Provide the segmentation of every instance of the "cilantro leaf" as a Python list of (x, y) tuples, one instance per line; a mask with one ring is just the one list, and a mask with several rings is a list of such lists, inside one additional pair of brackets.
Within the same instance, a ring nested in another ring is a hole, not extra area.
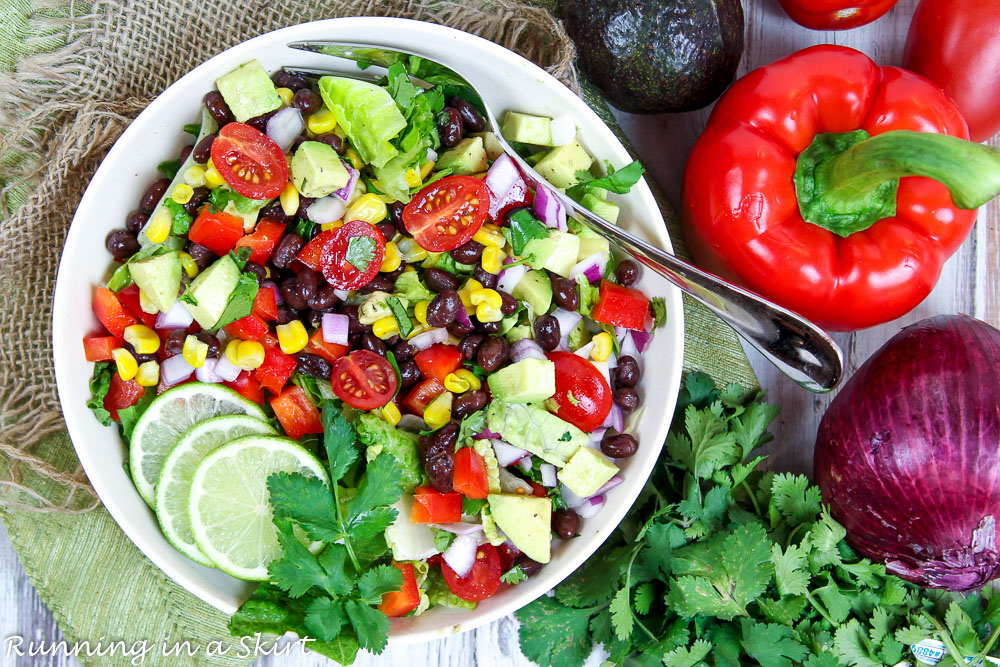
[(112, 422), (110, 412), (104, 408), (103, 402), (110, 388), (112, 374), (115, 365), (110, 362), (99, 362), (95, 364), (92, 378), (90, 382), (91, 399), (86, 404), (93, 412), (98, 421), (105, 426), (110, 426)]
[(182, 235), (187, 234), (194, 219), (184, 208), (184, 207), (169, 197), (164, 200), (163, 205), (170, 213), (172, 222), (171, 227), (171, 235)]
[(664, 297), (652, 297), (650, 300), (650, 308), (653, 318), (653, 329), (659, 328), (665, 324), (667, 320), (667, 313), (665, 301)]
[(809, 653), (808, 649), (793, 638), (793, 632), (791, 628), (774, 624), (765, 624), (757, 623), (744, 618), (741, 622), (742, 632), (742, 639), (741, 643), (747, 654), (756, 660), (763, 667), (792, 667), (794, 661), (797, 665)]
[(782, 473), (774, 476), (772, 483), (772, 502), (785, 518), (794, 526), (815, 520), (822, 510), (820, 489), (812, 485), (804, 475), (794, 475), (787, 473)]
[(432, 529), (434, 532), (434, 544), (437, 551), (442, 553), (448, 549), (454, 540), (456, 536), (455, 534), (444, 530)]
[(382, 596), (387, 593), (400, 591), (404, 581), (402, 572), (396, 567), (389, 565), (379, 565), (364, 572), (358, 580), (358, 590), (362, 601), (372, 605), (381, 604)]
[(563, 667), (569, 665), (581, 665), (590, 653), (592, 648), (588, 632), (591, 615), (597, 611), (593, 608), (580, 609), (561, 605), (554, 599), (543, 596), (530, 605), (519, 610), (516, 615), (520, 625), (518, 632), (521, 650), (526, 657), (542, 667)]
[(230, 296), (226, 307), (213, 329), (217, 330), (233, 322), (251, 314), (259, 287), (257, 277), (253, 273), (245, 272), (242, 273), (236, 286)]
[(157, 169), (163, 177), (170, 180), (174, 179), (181, 165), (181, 161), (178, 159), (162, 162), (157, 165)]
[(118, 414), (121, 433), (126, 441), (130, 441), (133, 432), (137, 421), (156, 397), (155, 391), (146, 391), (136, 404), (127, 408), (118, 409)]
[(357, 460), (359, 453), (356, 444), (357, 437), (355, 430), (336, 407), (333, 401), (326, 401), (323, 406), (322, 413), (322, 421), (324, 429), (324, 443), (332, 483), (339, 481), (344, 475), (349, 467)]
[(342, 628), (347, 621), (343, 607), (343, 603), (329, 598), (317, 598), (309, 606), (304, 621), (304, 626), (312, 638), (322, 641), (331, 641), (337, 638)]
[(365, 272), (375, 257), (376, 245), (374, 239), (367, 236), (354, 236), (349, 240), (345, 258), (346, 262), (353, 266), (360, 272)]
[(616, 171), (608, 164), (608, 176), (594, 179), (587, 172), (577, 173), (578, 179), (582, 176), (586, 180), (567, 189), (566, 194), (576, 201), (580, 201), (586, 193), (599, 194), (600, 189), (619, 194), (627, 194), (642, 176), (645, 170), (641, 163), (637, 160)]
[(634, 626), (634, 618), (632, 614), (630, 602), (630, 591), (625, 585), (615, 593), (610, 604), (611, 621), (616, 635), (619, 639), (624, 640), (628, 638), (631, 634)]
[(811, 656), (803, 663), (804, 667), (841, 667), (841, 663), (830, 653), (821, 653), (821, 654)]
[(702, 663), (703, 659), (708, 655), (712, 648), (711, 643), (703, 639), (698, 639), (689, 647), (675, 649), (663, 655), (662, 662), (667, 667), (695, 667)]
[(275, 473), (267, 480), (271, 504), (275, 518), (293, 521), (302, 526), (313, 540), (332, 543), (342, 538), (343, 532), (337, 520), (336, 507), (329, 488), (320, 479), (299, 474)]
[(872, 655), (868, 638), (862, 629), (857, 619), (851, 619), (837, 629), (833, 646), (833, 650), (842, 663), (854, 667), (882, 667), (882, 662)]
[(349, 600), (344, 605), (349, 621), (355, 632), (360, 647), (376, 654), (382, 653), (387, 643), (389, 627), (389, 621), (384, 613), (364, 603), (354, 600)]
[(515, 585), (529, 578), (520, 565), (516, 565), (506, 572), (501, 575), (501, 581), (506, 584), (511, 585)]
[(294, 534), (291, 522), (278, 518), (275, 522), (278, 532), (278, 540), (282, 550), (282, 557), (270, 563), (268, 570), (271, 582), (294, 598), (302, 597), (316, 586), (334, 597), (348, 594), (353, 588), (353, 583), (344, 570), (346, 552), (342, 546), (332, 545), (324, 552), (322, 557), (313, 556)]
[(636, 612), (641, 615), (648, 614), (654, 598), (655, 592), (653, 586), (650, 582), (645, 582), (637, 587), (634, 594), (633, 604)]
[(246, 265), (252, 253), (250, 246), (242, 246), (229, 252), (229, 255), (237, 266), (240, 271), (242, 271)]
[(784, 596), (791, 595), (806, 595), (810, 580), (810, 574), (807, 570), (807, 553), (805, 549), (797, 545), (791, 545), (783, 552), (781, 546), (776, 543), (772, 545), (771, 561), (775, 569), (775, 576), (779, 593)]
[(358, 487), (356, 496), (347, 502), (345, 521), (347, 531), (351, 538), (364, 539), (383, 532), (395, 519), (397, 511), (387, 506), (397, 502), (401, 495), (401, 472), (395, 457), (385, 456), (377, 458), (368, 464), (365, 476)]
[(299, 218), (295, 223), (290, 232), (298, 235), (306, 242), (312, 239), (313, 233), (316, 223), (306, 218)]
[(511, 213), (508, 217), (508, 225), (503, 228), (503, 234), (511, 245), (514, 256), (522, 256), (528, 242), (534, 239), (544, 239), (549, 237), (549, 230), (526, 208), (522, 208)]
[(728, 431), (726, 424), (718, 414), (712, 411), (698, 410), (692, 404), (685, 412), (686, 435), (673, 430), (668, 436), (666, 447), (671, 456), (686, 469), (691, 470), (696, 477), (706, 479), (723, 466), (736, 463), (738, 450), (734, 434)]

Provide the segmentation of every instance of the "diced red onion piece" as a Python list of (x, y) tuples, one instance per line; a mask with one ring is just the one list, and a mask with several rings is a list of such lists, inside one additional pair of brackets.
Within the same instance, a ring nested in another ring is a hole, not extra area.
[[(514, 495), (532, 495), (532, 486), (526, 481), (508, 471), (508, 468), (500, 468), (498, 472), (499, 482), (502, 493)], [(530, 457), (525, 457), (520, 461), (528, 461), (530, 470)]]
[(574, 330), (583, 317), (577, 311), (570, 311), (562, 308), (558, 308), (551, 314), (556, 318), (559, 323), (560, 334), (562, 338), (568, 338), (569, 334)]
[(274, 281), (270, 280), (266, 280), (261, 283), (261, 288), (269, 288), (274, 292), (276, 304), (279, 305), (283, 303), (283, 298), (280, 290), (278, 286)]
[(577, 349), (574, 353), (576, 355), (589, 360), (591, 352), (594, 346), (594, 342), (592, 341)]
[(345, 203), (345, 204), (350, 201), (359, 180), (360, 171), (344, 164), (349, 173), (349, 180), (347, 185), (333, 193), (333, 195)]
[(321, 325), (324, 342), (342, 345), (348, 345), (349, 325), (350, 321), (347, 315), (332, 313), (326, 313), (322, 315)]
[(455, 320), (464, 326), (470, 328), (475, 328), (467, 312), (463, 306), (457, 310)]
[(564, 484), (560, 484), (559, 486), (562, 497), (567, 506), (571, 509), (576, 509), (588, 500), (585, 498), (577, 495), (568, 488)]
[(491, 432), (487, 428), (483, 428), (480, 432), (474, 435), (474, 439), (497, 439), (501, 438), (501, 434)]
[(287, 153), (297, 137), (301, 135), (305, 125), (300, 109), (292, 107), (285, 107), (277, 112), (266, 122), (266, 134), (280, 147), (282, 151)]
[(547, 359), (544, 351), (538, 343), (529, 338), (523, 338), (512, 345), (510, 349), (510, 358), (515, 363), (530, 358), (541, 360)]
[(479, 541), (476, 535), (472, 534), (470, 535), (458, 535), (442, 556), (444, 560), (459, 578), (466, 576), (471, 570), (475, 562)]
[(418, 350), (423, 350), (428, 348), (437, 343), (442, 343), (448, 341), (449, 335), (447, 328), (434, 328), (415, 336), (407, 341)]
[[(637, 331), (631, 331), (630, 335), (627, 339), (631, 340), (639, 354), (643, 353), (646, 347), (649, 343), (653, 335), (652, 333), (644, 331), (641, 332)], [(623, 345), (623, 355), (625, 354)]]
[(427, 152), (427, 160), (432, 162), (436, 162), (439, 158), (438, 153), (433, 149), (428, 147)]
[(195, 374), (198, 381), (204, 383), (218, 383), (222, 382), (222, 378), (217, 375), (214, 371), (217, 364), (217, 359), (213, 358), (209, 358), (204, 361), (203, 365), (195, 370)]
[(485, 178), (485, 183), (493, 195), (498, 198), (502, 198), (505, 195), (517, 184), (523, 181), (519, 170), (513, 160), (507, 155), (501, 155), (489, 169)]
[(313, 222), (317, 224), (325, 224), (334, 222), (343, 218), (346, 211), (346, 203), (337, 196), (331, 195), (315, 200), (306, 210), (306, 216)]
[(574, 509), (581, 518), (586, 519), (592, 518), (598, 514), (605, 504), (605, 499), (603, 495), (595, 495), (584, 502)]
[(618, 405), (613, 403), (610, 412), (601, 427), (609, 427), (614, 429), (621, 434), (622, 431), (624, 419), (621, 409)]
[(506, 467), (529, 455), (527, 451), (509, 444), (498, 438), (493, 438), (491, 442), (500, 467)]
[(439, 523), (429, 524), (431, 527), (458, 535), (471, 535), (484, 531), (482, 524), (469, 523), (463, 522), (456, 522), (454, 523)]
[(218, 357), (218, 359), (213, 371), (222, 381), (231, 382), (235, 381), (243, 370), (234, 364), (223, 354)]
[(625, 338), (630, 330), (620, 326), (615, 326), (614, 328), (615, 336), (618, 341), (620, 348)]
[[(621, 344), (621, 356), (630, 356), (634, 358), (638, 358), (639, 352), (634, 339), (633, 335), (626, 335)], [(630, 332), (630, 334), (634, 334), (636, 332)]]
[(546, 487), (555, 487), (557, 484), (556, 469), (554, 465), (548, 463), (540, 464), (539, 470), (541, 478), (541, 484)]
[(498, 278), (497, 285), (498, 289), (511, 294), (517, 284), (524, 278), (529, 268), (523, 264), (519, 264), (510, 268), (502, 270)]
[(554, 146), (561, 146), (569, 144), (576, 138), (577, 130), (576, 124), (573, 118), (568, 115), (561, 115), (552, 119), (550, 124), (552, 144)]
[(515, 463), (523, 472), (527, 473), (531, 471), (532, 467), (531, 456), (526, 456)]
[(619, 485), (624, 481), (623, 477), (619, 475), (615, 475), (607, 482), (596, 491), (593, 497), (599, 496), (604, 494), (608, 491), (614, 488)]
[(581, 260), (571, 268), (568, 277), (574, 280), (580, 275), (584, 275), (590, 283), (598, 282), (603, 276), (609, 260), (609, 254), (605, 252), (601, 251), (585, 258)]
[(181, 382), (189, 378), (196, 369), (183, 358), (183, 355), (177, 354), (163, 361), (160, 365), (160, 371), (161, 383), (165, 386), (172, 386)]
[(532, 204), (535, 215), (544, 225), (563, 231), (567, 231), (567, 221), (566, 210), (560, 199), (544, 186), (539, 185), (535, 192), (535, 197)]
[(193, 317), (184, 305), (179, 301), (175, 301), (169, 310), (158, 314), (154, 326), (155, 329), (168, 329), (187, 328), (193, 321)]
[(599, 427), (590, 433), (590, 446), (594, 448), (599, 448), (600, 444), (604, 437), (607, 431), (607, 427)]

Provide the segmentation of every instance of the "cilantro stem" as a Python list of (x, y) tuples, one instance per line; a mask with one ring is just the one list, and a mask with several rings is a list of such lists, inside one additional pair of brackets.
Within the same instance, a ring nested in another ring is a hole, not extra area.
[(824, 619), (828, 623), (834, 628), (838, 627), (839, 624), (835, 623), (824, 608), (815, 598), (810, 591), (806, 591), (805, 595), (807, 599), (813, 607)]
[(935, 627), (939, 634), (940, 641), (944, 643), (950, 655), (957, 665), (961, 665), (966, 664), (965, 658), (960, 650), (954, 641), (954, 639), (947, 629), (941, 625), (939, 621), (925, 610), (924, 615)]
[(741, 486), (744, 488), (748, 495), (754, 508), (755, 512), (757, 516), (764, 517), (760, 506), (753, 492), (750, 487), (744, 479), (741, 483)]
[(994, 630), (989, 639), (986, 645), (981, 652), (977, 654), (976, 659), (972, 664), (983, 664), (984, 659), (1000, 637), (1000, 624)]
[[(625, 587), (626, 591), (630, 591), (631, 585), (630, 581), (631, 571), (634, 561), (639, 553), (646, 544), (640, 542), (633, 548), (626, 571), (625, 582)], [(631, 604), (629, 604), (629, 613), (632, 617), (634, 621), (648, 636), (651, 640), (658, 641), (659, 638), (647, 628), (633, 611)]]
[(339, 497), (339, 484), (333, 483), (334, 502), (336, 509), (338, 523), (340, 527), (346, 549), (354, 567), (356, 572), (360, 573), (362, 569), (358, 560), (354, 552), (353, 547), (349, 538), (346, 526), (344, 519)]
[(786, 552), (791, 545), (794, 537), (799, 530), (804, 524), (800, 524), (793, 528), (790, 532), (785, 545)]

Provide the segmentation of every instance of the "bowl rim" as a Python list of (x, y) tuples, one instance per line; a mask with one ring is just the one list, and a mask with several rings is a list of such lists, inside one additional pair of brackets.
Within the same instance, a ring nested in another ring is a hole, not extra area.
[[(100, 472), (101, 461), (95, 459), (93, 448), (72, 436), (82, 428), (81, 419), (94, 419), (90, 411), (67, 401), (64, 388), (83, 379), (72, 373), (62, 354), (71, 348), (59, 345), (61, 341), (69, 341), (74, 335), (70, 321), (60, 315), (69, 296), (68, 280), (72, 278), (67, 249), (86, 234), (84, 215), (99, 200), (100, 192), (120, 157), (134, 144), (144, 123), (175, 103), (173, 92), (221, 61), (241, 55), (251, 59), (255, 50), (310, 37), (314, 38), (325, 28), (345, 29), (376, 26), (386, 31), (385, 45), (391, 47), (392, 37), (400, 31), (414, 31), (452, 40), (494, 58), (520, 77), (530, 75), (572, 97), (572, 114), (586, 116), (616, 154), (598, 157), (622, 162), (633, 159), (617, 137), (589, 105), (543, 69), (514, 52), (481, 37), (449, 27), (411, 19), (384, 17), (344, 17), (318, 20), (286, 27), (251, 38), (217, 53), (184, 74), (150, 102), (111, 147), (92, 178), (76, 210), (63, 247), (56, 280), (52, 312), (53, 352), (57, 390), (67, 428), (81, 463), (102, 504), (134, 545), (175, 583), (208, 604), (230, 615), (234, 610), (231, 602), (215, 588), (204, 585), (162, 557), (162, 546), (143, 536), (145, 518), (135, 518), (134, 499), (117, 497)], [(435, 628), (390, 633), (389, 644), (400, 645), (427, 641), (481, 627), (522, 608), (564, 580), (597, 551), (632, 506), (647, 481), (659, 457), (679, 391), (684, 342), (683, 307), (679, 289), (667, 283), (663, 295), (670, 315), (662, 335), (668, 338), (671, 376), (666, 380), (668, 389), (659, 415), (647, 409), (642, 419), (657, 419), (656, 441), (646, 446), (656, 448), (656, 455), (648, 458), (640, 469), (631, 465), (625, 481), (615, 491), (615, 504), (609, 502), (601, 514), (601, 528), (588, 537), (593, 541), (586, 549), (573, 550), (565, 560), (547, 566), (530, 587), (527, 582), (505, 592), (507, 602), (472, 614), (468, 620)], [(640, 229), (637, 233), (672, 253), (672, 247), (661, 212), (644, 178), (630, 193), (630, 202), (647, 220), (653, 232), (650, 236)], [(540, 581), (552, 582), (537, 591)]]

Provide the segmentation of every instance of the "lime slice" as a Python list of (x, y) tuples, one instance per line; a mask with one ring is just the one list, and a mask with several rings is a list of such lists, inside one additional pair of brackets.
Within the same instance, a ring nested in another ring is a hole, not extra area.
[(251, 435), (235, 440), (211, 452), (198, 467), (192, 481), (189, 501), (191, 526), (197, 546), (218, 568), (237, 578), (253, 581), (268, 580), (267, 565), (282, 554), (272, 519), (267, 482), (269, 476), (278, 472), (299, 473), (320, 478), (328, 483), (328, 476), (322, 465), (314, 455), (294, 441), (276, 436)]
[(155, 504), (155, 488), (165, 458), (185, 433), (196, 424), (214, 417), (230, 414), (244, 414), (265, 421), (266, 417), (260, 407), (244, 398), (236, 392), (222, 385), (191, 382), (168, 390), (153, 400), (137, 422), (133, 431), (130, 447), (130, 467), (133, 480), (140, 494), (152, 508)]
[(231, 441), (244, 436), (258, 434), (270, 435), (277, 433), (268, 423), (247, 415), (228, 415), (205, 420), (187, 431), (167, 457), (161, 470), (156, 488), (156, 512), (162, 530), (169, 541), (182, 553), (201, 565), (210, 566), (214, 565), (197, 547), (191, 530), (189, 514), (189, 501), (191, 480), (199, 464), (210, 452)]

